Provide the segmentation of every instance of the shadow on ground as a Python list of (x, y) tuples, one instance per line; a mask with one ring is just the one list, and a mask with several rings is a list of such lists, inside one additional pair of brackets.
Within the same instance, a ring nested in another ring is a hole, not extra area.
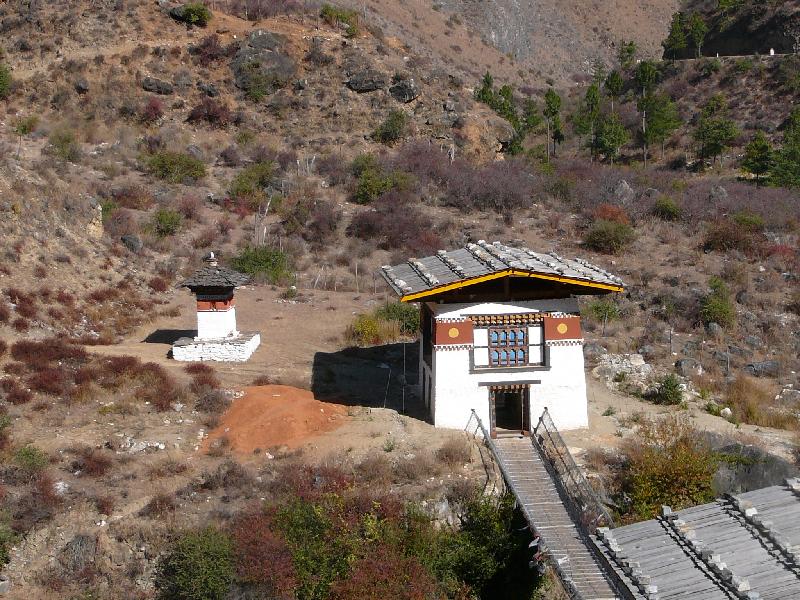
[(197, 334), (196, 330), (159, 329), (158, 329), (148, 335), (143, 341), (145, 343), (164, 344), (173, 345), (179, 338), (186, 337), (192, 338)]
[(418, 343), (398, 343), (367, 348), (348, 348), (332, 353), (319, 352), (315, 354), (312, 369), (312, 391), (315, 397), (322, 401), (352, 406), (394, 409), (400, 413), (422, 420), (427, 420), (427, 412), (417, 393), (418, 363)]

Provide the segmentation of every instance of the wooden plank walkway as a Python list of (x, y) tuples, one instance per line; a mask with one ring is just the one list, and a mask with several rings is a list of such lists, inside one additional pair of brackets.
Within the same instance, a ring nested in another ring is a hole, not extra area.
[(583, 600), (611, 600), (617, 597), (598, 560), (587, 546), (566, 508), (554, 483), (530, 437), (500, 437), (493, 441), (497, 460), (501, 463), (511, 488), (533, 531), (539, 535), (553, 561), (557, 563)]

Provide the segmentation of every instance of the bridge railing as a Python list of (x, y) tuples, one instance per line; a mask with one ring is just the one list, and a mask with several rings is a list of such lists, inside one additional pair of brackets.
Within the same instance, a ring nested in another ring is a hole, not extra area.
[(568, 508), (576, 521), (587, 533), (593, 534), (599, 526), (614, 527), (613, 519), (575, 462), (566, 444), (557, 429), (547, 408), (545, 408), (531, 435), (532, 441), (541, 454), (554, 479), (562, 488)]
[[(539, 538), (539, 547), (544, 555), (548, 557), (548, 561), (563, 584), (570, 600), (583, 600), (583, 596), (579, 592), (573, 582), (573, 578), (568, 561), (560, 561), (558, 557), (552, 555), (547, 544), (547, 537), (536, 529), (535, 533)], [(498, 448), (483, 424), (476, 411), (472, 408), (470, 419), (466, 427), (466, 431), (470, 431), (473, 419), (476, 425), (475, 433), (480, 431), (485, 442), (494, 456), (499, 457)], [(496, 460), (504, 480), (514, 496), (519, 500), (521, 496), (501, 460)], [(533, 533), (534, 531), (534, 521), (520, 502), (520, 507)]]

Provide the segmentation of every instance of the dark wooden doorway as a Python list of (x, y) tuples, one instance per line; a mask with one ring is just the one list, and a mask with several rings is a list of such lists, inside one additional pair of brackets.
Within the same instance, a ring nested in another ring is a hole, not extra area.
[(530, 433), (530, 394), (528, 385), (510, 385), (508, 386), (498, 386), (490, 388), (490, 401), (491, 433), (492, 437), (505, 434), (517, 435)]

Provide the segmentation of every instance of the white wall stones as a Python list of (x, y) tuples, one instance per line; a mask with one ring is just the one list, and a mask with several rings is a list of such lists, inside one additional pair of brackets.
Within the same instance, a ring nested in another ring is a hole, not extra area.
[(183, 338), (175, 343), (172, 348), (173, 359), (180, 361), (209, 361), (232, 362), (244, 362), (249, 358), (260, 344), (260, 333), (244, 333), (236, 337), (226, 339), (208, 340), (193, 340), (189, 338)]

